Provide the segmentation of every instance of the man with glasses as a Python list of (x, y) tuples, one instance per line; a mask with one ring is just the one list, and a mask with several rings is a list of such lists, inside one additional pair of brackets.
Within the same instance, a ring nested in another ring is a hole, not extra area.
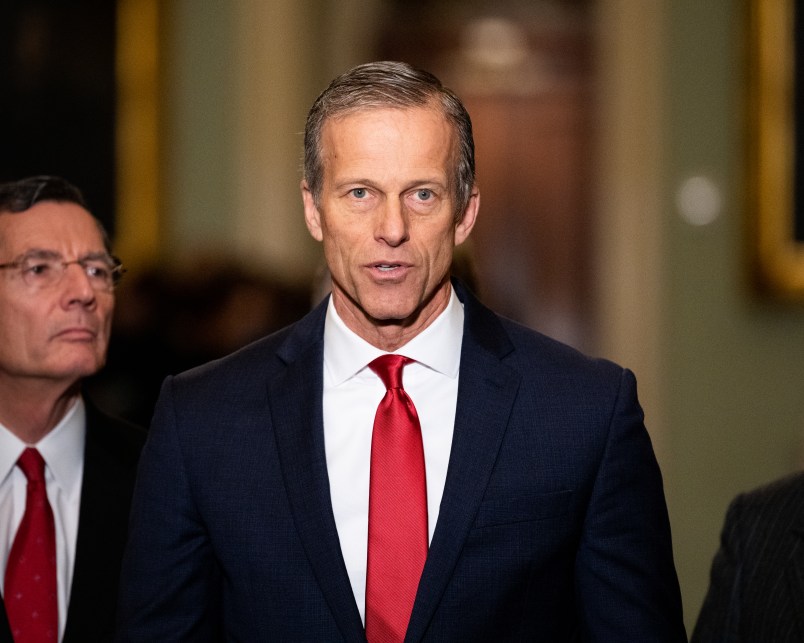
[(111, 253), (109, 239), (100, 222), (89, 211), (80, 191), (62, 178), (42, 176), (0, 185), (0, 586), (4, 608), (0, 612), (0, 642), (47, 641), (101, 642), (112, 637), (120, 564), (137, 461), (145, 436), (142, 430), (103, 414), (81, 395), (81, 380), (97, 372), (105, 362), (114, 305), (114, 289), (123, 271), (120, 263)]

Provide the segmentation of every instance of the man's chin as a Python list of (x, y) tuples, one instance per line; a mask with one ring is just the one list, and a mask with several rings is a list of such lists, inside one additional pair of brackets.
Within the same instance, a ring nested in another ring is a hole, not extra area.
[(436, 306), (434, 297), (440, 292), (435, 290), (430, 296), (424, 299), (420, 298), (417, 293), (409, 293), (407, 297), (387, 295), (376, 298), (372, 301), (363, 302), (362, 311), (368, 321), (377, 326), (386, 327), (410, 327), (420, 323), (428, 324), (427, 318), (434, 317), (444, 309), (449, 298), (441, 298)]
[(99, 360), (94, 356), (88, 356), (84, 358), (67, 362), (61, 364), (53, 365), (51, 369), (51, 374), (55, 379), (79, 381), (84, 378), (92, 376), (99, 372), (104, 365), (104, 360)]
[(416, 320), (424, 307), (421, 301), (415, 298), (404, 299), (400, 297), (387, 296), (364, 303), (363, 312), (372, 323), (383, 325), (408, 325)]

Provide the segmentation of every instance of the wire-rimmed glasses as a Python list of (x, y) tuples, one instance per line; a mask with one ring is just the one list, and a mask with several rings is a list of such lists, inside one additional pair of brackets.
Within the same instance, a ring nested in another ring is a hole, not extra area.
[(24, 254), (11, 262), (0, 264), (0, 269), (17, 269), (22, 280), (30, 289), (43, 290), (57, 286), (63, 278), (69, 266), (75, 264), (81, 267), (94, 290), (110, 292), (116, 287), (125, 271), (119, 259), (106, 253), (93, 253), (76, 260), (67, 261), (58, 253), (47, 251), (35, 251)]

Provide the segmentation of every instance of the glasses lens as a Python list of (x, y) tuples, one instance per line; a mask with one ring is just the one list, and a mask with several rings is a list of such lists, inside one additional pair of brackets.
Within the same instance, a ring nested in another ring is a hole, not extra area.
[(113, 273), (114, 266), (109, 263), (97, 260), (85, 261), (81, 263), (93, 287), (97, 290), (108, 290), (114, 287)]
[(63, 273), (64, 269), (62, 262), (52, 258), (32, 257), (27, 257), (22, 261), (20, 265), (23, 281), (29, 286), (39, 288), (45, 288), (55, 284), (59, 281)]
[(57, 285), (64, 276), (69, 266), (75, 264), (83, 270), (93, 289), (99, 291), (112, 291), (117, 284), (123, 271), (122, 266), (112, 258), (84, 259), (75, 261), (65, 262), (60, 258), (54, 257), (29, 257), (23, 259), (19, 265), (22, 277), (25, 284), (34, 289), (46, 289)]

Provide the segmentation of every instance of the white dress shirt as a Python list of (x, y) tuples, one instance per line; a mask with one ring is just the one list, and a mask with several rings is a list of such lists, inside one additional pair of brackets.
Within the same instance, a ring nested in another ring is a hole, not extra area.
[[(360, 614), (364, 621), (371, 439), (376, 410), (386, 390), (381, 380), (367, 365), (385, 352), (369, 344), (346, 327), (330, 300), (324, 330), (324, 375), (323, 408), (325, 446), (332, 505), (342, 552)], [(433, 535), (446, 479), (455, 419), (464, 314), (462, 306), (453, 289), (447, 308), (421, 333), (395, 352), (415, 360), (403, 369), (403, 387), (413, 402), (420, 420), (425, 460), (429, 538)]]
[(37, 448), (46, 463), (45, 475), (48, 498), (54, 515), (56, 542), (59, 628), (59, 641), (63, 638), (75, 557), (80, 501), (83, 473), (85, 434), (85, 409), (83, 400), (79, 397), (57, 426), (36, 444), (26, 444), (0, 423), (0, 592), (4, 583), (6, 563), (15, 536), (25, 510), (27, 487), (27, 479), (16, 463), (23, 450), (28, 446)]

